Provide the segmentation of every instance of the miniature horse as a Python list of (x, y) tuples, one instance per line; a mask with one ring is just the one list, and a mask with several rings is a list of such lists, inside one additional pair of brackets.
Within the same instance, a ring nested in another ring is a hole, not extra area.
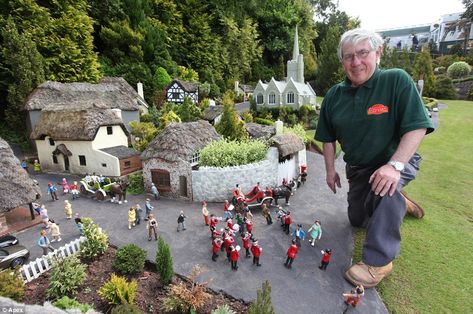
[(110, 186), (110, 188), (109, 192), (112, 198), (111, 201), (112, 203), (116, 201), (115, 196), (118, 195), (118, 204), (122, 204), (122, 197), (124, 203), (127, 203), (126, 196), (126, 188), (128, 187), (128, 183), (126, 182), (118, 182), (120, 183), (116, 183)]
[(290, 205), (289, 203), (289, 199), (292, 193), (292, 189), (294, 188), (295, 184), (295, 183), (292, 179), (288, 184), (279, 186), (273, 189), (272, 192), (272, 196), (275, 201), (275, 205), (278, 205), (278, 199), (281, 198), (285, 198), (286, 202), (286, 205)]

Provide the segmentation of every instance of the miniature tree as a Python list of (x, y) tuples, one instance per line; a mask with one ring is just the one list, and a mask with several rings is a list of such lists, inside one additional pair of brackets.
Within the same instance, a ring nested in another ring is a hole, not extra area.
[(225, 138), (231, 140), (242, 140), (248, 138), (248, 134), (244, 126), (244, 122), (240, 118), (238, 114), (235, 110), (231, 97), (230, 93), (226, 93), (223, 98), (224, 107), (222, 117), (220, 121), (216, 126), (216, 131), (220, 134)]
[(432, 68), (432, 59), (428, 50), (429, 49), (423, 49), (420, 53), (416, 55), (413, 72), (413, 79), (417, 82), (422, 76), (424, 81), (423, 94), (429, 96), (433, 96), (435, 93), (435, 79), (434, 74)]
[(84, 226), (84, 231), (86, 239), (81, 245), (80, 251), (81, 257), (88, 258), (94, 258), (103, 254), (104, 254), (108, 247), (108, 235), (96, 224), (95, 224), (91, 218), (82, 218), (82, 222)]
[(257, 291), (257, 300), (250, 305), (248, 313), (251, 314), (274, 314), (276, 313), (273, 307), (271, 300), (271, 286), (268, 280), (265, 280), (262, 285), (262, 289)]
[(160, 276), (161, 282), (163, 285), (167, 285), (171, 283), (174, 274), (173, 267), (173, 262), (171, 253), (169, 245), (166, 243), (162, 237), (159, 237), (157, 244), (156, 265), (157, 271)]

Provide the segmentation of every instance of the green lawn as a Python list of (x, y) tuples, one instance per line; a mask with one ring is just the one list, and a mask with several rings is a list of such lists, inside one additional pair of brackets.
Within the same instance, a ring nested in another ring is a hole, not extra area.
[[(426, 209), (426, 216), (421, 220), (405, 218), (402, 228), (401, 256), (395, 261), (393, 273), (379, 285), (379, 291), (389, 311), (393, 313), (473, 313), (473, 134), (473, 102), (459, 101), (441, 101), (448, 104), (448, 109), (440, 111), (440, 128), (425, 138), (419, 150), (424, 159), (417, 179), (405, 189)], [(359, 261), (363, 231), (357, 230), (354, 261)]]

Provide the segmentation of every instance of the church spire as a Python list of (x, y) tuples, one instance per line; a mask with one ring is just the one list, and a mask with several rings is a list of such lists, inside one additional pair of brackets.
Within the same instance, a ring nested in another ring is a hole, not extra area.
[(296, 25), (296, 27), (294, 39), (293, 53), (293, 57), (292, 60), (297, 60), (298, 58), (299, 53), (298, 32), (298, 25)]

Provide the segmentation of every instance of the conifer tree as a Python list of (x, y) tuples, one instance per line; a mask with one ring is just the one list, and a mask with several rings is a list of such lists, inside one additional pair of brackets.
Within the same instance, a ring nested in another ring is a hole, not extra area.
[(223, 106), (224, 106), (221, 120), (216, 126), (216, 131), (220, 134), (226, 139), (233, 140), (242, 140), (248, 138), (248, 134), (245, 128), (244, 123), (240, 118), (238, 114), (235, 110), (232, 99), (230, 93), (226, 93), (223, 97)]
[(167, 285), (171, 283), (174, 274), (173, 265), (173, 261), (169, 245), (166, 243), (162, 237), (158, 237), (157, 247), (156, 262), (157, 272), (159, 273), (161, 282), (163, 285)]
[(424, 82), (423, 94), (427, 96), (433, 96), (435, 92), (435, 77), (433, 73), (432, 64), (432, 59), (430, 53), (428, 49), (424, 48), (421, 52), (417, 54), (414, 64), (413, 74), (413, 78), (415, 81), (419, 80), (422, 74)]
[(273, 307), (271, 299), (271, 286), (268, 280), (265, 280), (262, 285), (262, 289), (257, 290), (257, 300), (250, 305), (248, 313), (251, 314), (274, 314), (276, 313)]

